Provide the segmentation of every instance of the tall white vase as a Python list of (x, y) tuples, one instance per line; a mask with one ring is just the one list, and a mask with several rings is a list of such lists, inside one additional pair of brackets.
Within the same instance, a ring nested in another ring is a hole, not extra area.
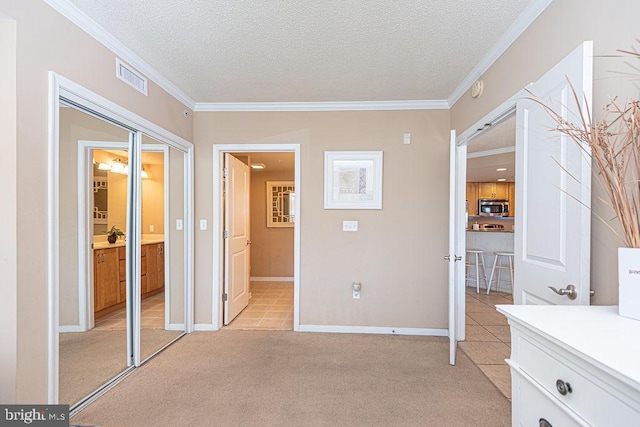
[(619, 292), (619, 314), (622, 316), (640, 320), (640, 248), (618, 248), (618, 270)]

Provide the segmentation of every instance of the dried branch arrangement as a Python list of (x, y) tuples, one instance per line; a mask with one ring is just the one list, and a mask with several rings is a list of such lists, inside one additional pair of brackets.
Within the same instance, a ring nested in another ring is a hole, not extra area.
[[(576, 122), (567, 121), (558, 111), (536, 98), (556, 123), (556, 130), (572, 139), (591, 157), (592, 164), (597, 172), (597, 177), (608, 195), (609, 201), (600, 199), (612, 208), (620, 225), (621, 232), (610, 225), (608, 221), (600, 218), (629, 248), (640, 248), (640, 98), (637, 97), (621, 105), (615, 98), (605, 106), (601, 120), (594, 120), (590, 110), (584, 111), (580, 106), (581, 97), (569, 81), (578, 110)], [(627, 57), (640, 61), (640, 52), (619, 50)], [(635, 41), (640, 45), (640, 38)]]

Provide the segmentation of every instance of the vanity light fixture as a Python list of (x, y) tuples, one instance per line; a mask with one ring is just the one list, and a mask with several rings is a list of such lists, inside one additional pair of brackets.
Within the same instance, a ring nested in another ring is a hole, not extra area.
[(498, 182), (502, 182), (506, 181), (506, 178), (501, 178), (497, 179)]
[(253, 169), (260, 170), (262, 170), (266, 168), (266, 165), (263, 163), (251, 163), (250, 167)]
[(502, 168), (497, 168), (496, 171), (498, 172), (507, 171), (507, 168), (501, 167)]
[[(114, 159), (112, 164), (104, 163), (98, 163), (98, 170), (104, 170), (125, 175), (128, 175), (129, 169), (128, 164), (124, 163), (119, 159)], [(145, 171), (144, 166), (142, 166), (141, 175), (141, 179), (148, 179), (149, 177), (148, 173)]]
[(126, 174), (127, 170), (127, 168), (125, 164), (119, 159), (115, 159), (111, 166), (111, 167), (110, 171), (113, 173)]

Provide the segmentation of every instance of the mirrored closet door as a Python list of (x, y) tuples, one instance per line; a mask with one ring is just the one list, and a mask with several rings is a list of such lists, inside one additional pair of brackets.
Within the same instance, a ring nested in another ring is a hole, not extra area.
[(131, 313), (127, 310), (126, 245), (129, 188), (126, 169), (129, 150), (134, 138), (134, 132), (66, 104), (62, 104), (59, 113), (59, 236), (58, 242), (59, 280), (59, 403), (74, 405), (131, 366), (129, 338)]
[(74, 409), (89, 401), (110, 383), (148, 359), (181, 336), (185, 330), (187, 267), (186, 249), (187, 245), (186, 194), (187, 153), (72, 103), (61, 100), (59, 115), (59, 211), (58, 232), (59, 299), (58, 312), (59, 362), (58, 401)]
[(185, 154), (143, 134), (142, 139), (141, 172), (141, 236), (140, 240), (141, 270), (140, 345), (140, 358), (145, 360), (181, 335), (184, 330), (185, 278), (185, 237), (184, 230), (185, 208)]

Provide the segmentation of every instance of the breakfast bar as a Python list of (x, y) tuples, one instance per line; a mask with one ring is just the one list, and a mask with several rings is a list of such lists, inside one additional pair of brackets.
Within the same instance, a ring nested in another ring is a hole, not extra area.
[[(479, 230), (468, 229), (466, 232), (466, 245), (467, 249), (475, 249), (484, 251), (484, 263), (487, 269), (486, 274), (489, 277), (495, 258), (494, 252), (508, 252), (513, 253), (514, 249), (514, 231), (497, 228), (489, 228), (479, 227)], [(508, 281), (506, 274), (502, 274), (502, 280), (498, 284), (497, 291), (511, 293), (511, 287)], [(481, 288), (485, 282), (481, 279)], [(496, 290), (495, 285), (493, 285), (492, 290)]]

